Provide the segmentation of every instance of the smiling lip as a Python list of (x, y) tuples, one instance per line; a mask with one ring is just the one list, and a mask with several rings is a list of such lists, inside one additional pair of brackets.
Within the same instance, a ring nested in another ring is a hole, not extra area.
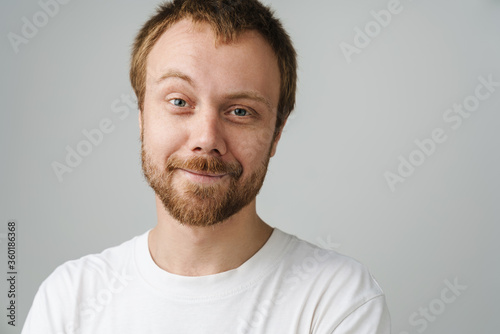
[(193, 181), (203, 183), (208, 183), (215, 182), (223, 178), (223, 177), (228, 174), (215, 174), (203, 172), (189, 170), (187, 169), (181, 169), (186, 175), (187, 177)]
[(188, 170), (190, 169), (181, 169), (189, 173), (198, 175), (202, 176), (211, 177), (221, 177), (227, 174), (215, 174), (203, 172)]

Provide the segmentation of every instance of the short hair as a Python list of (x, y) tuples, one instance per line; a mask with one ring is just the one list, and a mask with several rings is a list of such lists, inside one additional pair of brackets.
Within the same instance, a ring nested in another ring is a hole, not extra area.
[(130, 72), (130, 78), (132, 86), (137, 97), (139, 109), (143, 111), (146, 85), (146, 67), (148, 56), (153, 47), (162, 34), (175, 23), (185, 18), (189, 18), (196, 22), (205, 22), (210, 24), (215, 36), (216, 40), (225, 43), (229, 43), (234, 40), (243, 32), (250, 30), (254, 30), (261, 34), (270, 45), (277, 57), (280, 74), (280, 90), (275, 131), (275, 136), (278, 134), (295, 105), (295, 99), (297, 75), (297, 55), (289, 36), (278, 19), (274, 15), (273, 11), (256, 0), (175, 0), (171, 2), (166, 2), (159, 6), (156, 13), (144, 25), (137, 35), (133, 47)]

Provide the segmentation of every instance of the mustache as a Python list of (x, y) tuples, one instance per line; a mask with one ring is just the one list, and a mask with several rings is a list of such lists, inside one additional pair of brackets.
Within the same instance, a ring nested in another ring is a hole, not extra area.
[(232, 163), (224, 162), (219, 158), (211, 156), (206, 157), (198, 156), (185, 159), (181, 159), (175, 156), (171, 156), (167, 159), (166, 166), (167, 173), (172, 173), (176, 169), (188, 169), (197, 172), (201, 172), (215, 174), (228, 174), (238, 180), (242, 175), (243, 169), (240, 163), (236, 162)]

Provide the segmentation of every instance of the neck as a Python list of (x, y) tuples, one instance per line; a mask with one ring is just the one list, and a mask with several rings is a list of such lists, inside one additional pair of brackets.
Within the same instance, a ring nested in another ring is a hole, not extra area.
[(255, 199), (248, 205), (225, 221), (216, 225), (208, 227), (197, 227), (182, 225), (167, 212), (160, 200), (156, 198), (158, 225), (150, 232), (148, 242), (151, 255), (156, 264), (165, 271), (182, 276), (199, 276), (210, 275), (234, 269), (238, 267), (254, 255), (266, 242), (269, 238), (273, 229), (258, 217), (256, 212)]

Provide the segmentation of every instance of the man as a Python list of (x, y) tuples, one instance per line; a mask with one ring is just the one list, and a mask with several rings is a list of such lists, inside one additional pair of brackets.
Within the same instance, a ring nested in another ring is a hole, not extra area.
[(350, 258), (319, 248), (266, 224), (256, 213), (256, 196), (262, 185), (270, 158), (274, 155), (286, 120), (294, 105), (296, 80), (296, 54), (288, 36), (270, 10), (255, 0), (235, 1), (177, 0), (172, 3), (165, 3), (140, 31), (135, 41), (131, 66), (131, 82), (138, 98), (144, 175), (155, 192), (158, 221), (155, 228), (119, 246), (63, 264), (41, 285), (22, 333), (313, 333), (317, 334), (366, 333), (390, 333), (390, 321), (382, 290), (364, 267)]

